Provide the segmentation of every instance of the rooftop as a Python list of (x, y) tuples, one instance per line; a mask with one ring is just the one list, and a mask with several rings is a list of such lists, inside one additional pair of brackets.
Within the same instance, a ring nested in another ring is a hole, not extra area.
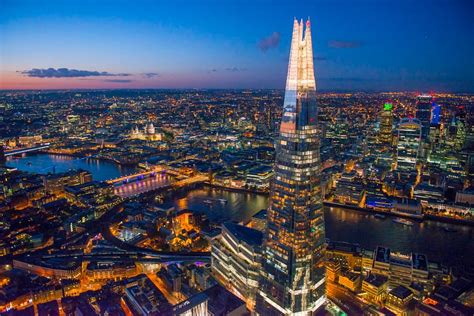
[(238, 308), (244, 305), (246, 303), (236, 296), (220, 285), (217, 284), (209, 288), (202, 293), (209, 297), (208, 306), (208, 310), (214, 315), (226, 315)]
[(379, 287), (385, 284), (388, 280), (389, 279), (385, 276), (377, 274), (372, 274), (374, 273), (370, 274), (365, 278), (364, 282), (366, 282), (376, 287)]
[(403, 300), (409, 297), (412, 293), (412, 291), (404, 286), (403, 285), (399, 285), (390, 291), (389, 294), (394, 296)]
[(245, 242), (250, 245), (257, 246), (261, 246), (263, 239), (263, 235), (260, 231), (246, 227), (247, 226), (239, 225), (231, 222), (227, 222), (222, 225), (228, 230), (228, 231), (238, 239)]

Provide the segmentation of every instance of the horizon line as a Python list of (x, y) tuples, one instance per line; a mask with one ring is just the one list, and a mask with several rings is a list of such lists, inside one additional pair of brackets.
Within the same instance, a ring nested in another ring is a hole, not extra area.
[[(36, 89), (0, 89), (0, 92), (30, 92), (53, 91), (132, 91), (161, 90), (163, 91), (168, 90), (187, 91), (191, 90), (200, 91), (212, 90), (217, 91), (223, 91), (236, 90), (241, 91), (245, 90), (260, 91), (285, 91), (285, 88), (211, 88), (213, 87), (205, 88), (131, 88), (76, 88), (44, 89), (40, 88)], [(405, 90), (358, 90), (336, 89), (322, 89), (315, 92), (328, 93), (416, 93), (420, 94), (423, 89)], [(451, 93), (458, 94), (474, 94), (474, 90), (472, 91), (430, 91), (429, 94), (447, 94)]]

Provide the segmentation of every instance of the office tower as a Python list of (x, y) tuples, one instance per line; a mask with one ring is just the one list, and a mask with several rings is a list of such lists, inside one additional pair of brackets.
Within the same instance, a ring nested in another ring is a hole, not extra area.
[(268, 211), (268, 226), (264, 236), (264, 242), (262, 258), (262, 273), (257, 300), (256, 312), (262, 315), (287, 315), (294, 314), (309, 315), (325, 303), (325, 273), (323, 262), (325, 235), (320, 183), (320, 170), (319, 137), (317, 130), (316, 87), (314, 74), (310, 22), (306, 21), (306, 31), (302, 20), (299, 24), (295, 19), (294, 24), (284, 103), (284, 107), (279, 137), (276, 142), (275, 174), (272, 185), (270, 205)]
[(440, 124), (441, 116), (441, 107), (440, 105), (433, 102), (432, 104), (431, 113), (431, 124)]
[(413, 119), (405, 118), (400, 121), (398, 131), (397, 156), (397, 170), (408, 171), (413, 171), (416, 169), (416, 165), (419, 153), (421, 140), (421, 135), (422, 125), (418, 119)]
[(429, 131), (431, 119), (432, 101), (432, 97), (429, 95), (419, 95), (418, 98), (416, 108), (416, 117), (420, 122), (422, 129), (421, 133), (423, 141), (427, 141), (428, 135), (429, 135)]
[(393, 118), (392, 111), (393, 107), (392, 103), (388, 102), (387, 101), (384, 105), (382, 110), (380, 114), (380, 130), (379, 139), (382, 144), (391, 145), (392, 141), (392, 130)]
[(441, 107), (440, 105), (433, 102), (432, 104), (431, 111), (431, 117), (429, 133), (428, 138), (430, 145), (430, 149), (433, 150), (436, 144), (438, 144), (440, 139), (441, 123)]
[(432, 150), (440, 143), (441, 133), (441, 124), (439, 124), (431, 123), (430, 127), (429, 136), (430, 150)]
[(259, 273), (261, 268), (261, 255), (262, 233), (257, 230), (233, 223), (227, 222), (222, 225), (222, 232), (220, 236), (213, 239), (211, 251), (212, 269), (213, 274), (223, 283), (242, 299), (244, 299), (249, 307), (255, 307), (255, 299), (258, 288)]

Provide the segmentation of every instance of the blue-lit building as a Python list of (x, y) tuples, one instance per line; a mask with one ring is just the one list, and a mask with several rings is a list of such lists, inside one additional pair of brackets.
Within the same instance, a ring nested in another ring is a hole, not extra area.
[(431, 113), (431, 124), (439, 124), (441, 119), (441, 106), (438, 104), (433, 102), (432, 104)]

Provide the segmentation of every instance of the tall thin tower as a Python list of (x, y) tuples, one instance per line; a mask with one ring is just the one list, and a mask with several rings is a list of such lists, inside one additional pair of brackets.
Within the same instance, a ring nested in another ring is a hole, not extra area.
[(426, 142), (428, 138), (431, 118), (432, 103), (432, 97), (429, 95), (421, 95), (417, 97), (416, 112), (416, 117), (420, 122), (422, 126), (422, 140)]
[(381, 143), (387, 145), (391, 145), (392, 141), (392, 132), (393, 116), (392, 112), (393, 106), (391, 102), (385, 102), (383, 108), (383, 109), (380, 114), (380, 130), (379, 139)]
[(325, 234), (320, 184), (320, 169), (319, 136), (317, 130), (316, 86), (314, 72), (310, 20), (307, 21), (305, 31), (303, 21), (294, 20), (294, 24), (284, 103), (284, 108), (280, 130), (280, 135), (276, 142), (275, 176), (272, 184), (271, 201), (267, 216), (268, 223), (264, 242), (262, 274), (259, 293), (257, 297), (256, 312), (262, 315), (288, 315), (293, 314), (310, 315), (325, 303), (325, 272), (323, 262)]

